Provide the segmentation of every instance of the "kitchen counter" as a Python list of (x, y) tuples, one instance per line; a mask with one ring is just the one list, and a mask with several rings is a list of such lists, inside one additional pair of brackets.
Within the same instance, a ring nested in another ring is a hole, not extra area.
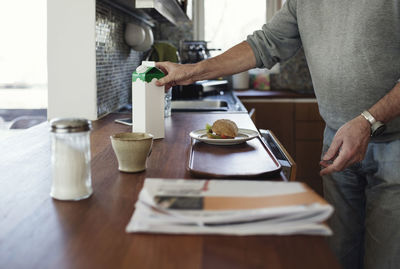
[[(192, 99), (177, 99), (173, 98), (172, 103), (172, 112), (203, 112), (207, 111), (215, 113), (227, 113), (225, 112), (234, 113), (249, 113), (238, 98), (233, 91), (229, 90), (222, 90), (220, 91), (215, 91), (211, 94), (210, 94)], [(220, 108), (214, 109), (206, 109), (195, 106), (190, 105), (190, 101), (199, 102), (206, 102), (210, 101), (213, 102), (218, 101), (226, 103), (226, 106)], [(175, 107), (174, 109), (174, 101), (178, 106), (180, 102), (181, 103), (187, 103), (187, 105), (178, 109)]]
[(315, 98), (315, 94), (311, 93), (300, 93), (292, 91), (286, 90), (288, 91), (284, 91), (262, 90), (248, 89), (246, 90), (235, 90), (235, 94), (238, 98), (243, 99), (249, 99), (266, 98), (270, 99), (279, 98), (295, 98), (293, 99), (302, 98)]
[[(156, 140), (145, 172), (132, 174), (122, 173), (117, 170), (117, 161), (111, 147), (109, 135), (119, 132), (130, 131), (130, 127), (114, 123), (114, 119), (121, 118), (121, 114), (111, 114), (93, 123), (94, 130), (91, 135), (92, 177), (94, 192), (91, 198), (77, 202), (63, 202), (52, 199), (49, 194), (51, 184), (50, 163), (50, 143), (48, 125), (44, 123), (1, 141), (0, 173), (0, 268), (210, 268), (340, 268), (322, 236), (241, 236), (126, 234), (125, 228), (134, 211), (134, 204), (142, 187), (145, 177), (184, 178), (192, 178), (186, 167), (190, 143), (189, 132), (222, 117), (218, 114), (200, 113), (173, 113), (172, 117), (166, 119), (166, 137), (161, 140)], [(240, 127), (256, 129), (247, 114), (224, 114), (224, 118), (235, 120)]]

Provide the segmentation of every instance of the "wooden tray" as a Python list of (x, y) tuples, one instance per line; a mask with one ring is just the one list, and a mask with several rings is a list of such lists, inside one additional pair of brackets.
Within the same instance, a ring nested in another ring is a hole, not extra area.
[(188, 169), (191, 172), (192, 176), (204, 178), (236, 178), (267, 177), (276, 176), (281, 169), (281, 165), (276, 159), (274, 155), (263, 144), (259, 137), (258, 137), (244, 143), (236, 145), (210, 145), (193, 139), (189, 154)]

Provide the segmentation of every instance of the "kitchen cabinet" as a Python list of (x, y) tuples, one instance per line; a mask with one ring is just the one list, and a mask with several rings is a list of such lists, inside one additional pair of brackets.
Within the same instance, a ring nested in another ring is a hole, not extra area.
[(293, 120), (294, 108), (293, 104), (289, 103), (280, 103), (264, 101), (260, 102), (250, 102), (241, 100), (243, 104), (248, 111), (255, 108), (255, 123), (258, 129), (268, 129), (272, 131), (279, 139), (290, 155), (294, 156), (294, 127)]
[(238, 96), (248, 111), (255, 109), (255, 123), (258, 129), (268, 129), (274, 132), (288, 152), (294, 159), (297, 165), (297, 171), (296, 180), (305, 182), (317, 192), (322, 195), (322, 179), (319, 175), (320, 168), (319, 164), (322, 146), (323, 132), (325, 124), (319, 114), (317, 102), (315, 98), (304, 98), (300, 95), (292, 96), (288, 98), (284, 95), (281, 97), (275, 95), (272, 99), (267, 96), (258, 97), (254, 96), (250, 98), (243, 93), (239, 93)]
[(185, 12), (176, 0), (100, 0), (106, 2), (120, 8), (129, 10), (130, 13), (133, 13), (145, 20), (153, 20), (159, 22), (169, 22), (176, 25), (180, 22), (190, 21)]
[(295, 109), (294, 118), (295, 140), (294, 138), (295, 150), (294, 154), (298, 169), (297, 180), (305, 182), (320, 194), (322, 195), (322, 179), (319, 174), (320, 169), (319, 162), (321, 158), (321, 154), (323, 138), (323, 133), (325, 124), (320, 116), (317, 103), (315, 102), (294, 103)]
[(188, 17), (183, 10), (176, 0), (135, 0), (135, 8), (137, 9), (146, 11), (152, 18), (158, 21), (164, 21), (166, 20), (176, 25), (178, 22), (189, 21)]

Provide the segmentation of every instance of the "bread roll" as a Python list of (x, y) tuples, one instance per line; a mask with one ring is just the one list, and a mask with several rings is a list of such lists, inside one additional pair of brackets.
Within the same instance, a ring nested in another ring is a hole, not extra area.
[(233, 121), (226, 119), (222, 119), (215, 121), (212, 126), (212, 130), (216, 135), (223, 136), (230, 138), (232, 138), (236, 137), (238, 133), (238, 129), (237, 125)]

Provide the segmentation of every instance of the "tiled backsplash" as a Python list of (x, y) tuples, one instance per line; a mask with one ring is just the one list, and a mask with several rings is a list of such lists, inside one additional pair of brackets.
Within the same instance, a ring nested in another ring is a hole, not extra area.
[[(98, 109), (97, 113), (99, 117), (115, 110), (131, 102), (131, 74), (147, 55), (147, 53), (135, 51), (128, 46), (124, 40), (124, 30), (128, 22), (140, 23), (130, 16), (104, 2), (98, 0), (96, 3), (96, 64), (97, 86), (97, 103)], [(192, 24), (190, 23), (182, 23), (177, 26), (166, 23), (157, 24), (153, 29), (155, 42), (156, 40), (168, 41), (178, 48), (180, 39), (192, 39), (193, 34), (192, 29)]]
[(169, 23), (162, 23), (158, 24), (156, 28), (154, 30), (154, 37), (156, 41), (168, 41), (178, 49), (179, 49), (179, 41), (182, 40), (192, 40), (193, 38), (193, 24), (190, 22), (178, 22), (178, 24), (177, 25), (173, 25)]
[(114, 8), (100, 1), (96, 1), (96, 64), (97, 86), (97, 103), (98, 109), (97, 113), (99, 117), (115, 110), (131, 102), (131, 74), (141, 62), (146, 53), (132, 50), (124, 41), (124, 31), (127, 22), (135, 22), (133, 18)]

